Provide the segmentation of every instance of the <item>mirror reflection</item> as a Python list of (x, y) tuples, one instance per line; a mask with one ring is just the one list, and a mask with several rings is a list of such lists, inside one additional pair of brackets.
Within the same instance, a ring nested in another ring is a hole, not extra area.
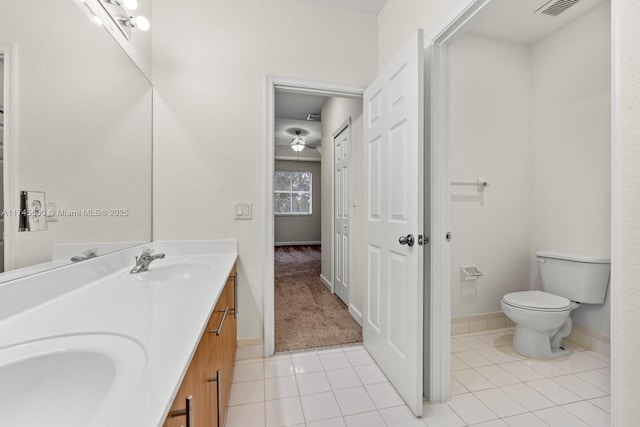
[(0, 282), (73, 262), (78, 262), (151, 240), (151, 152), (152, 88), (145, 76), (82, 2), (65, 0), (0, 1), (0, 132), (2, 176), (2, 214), (0, 225), (3, 229)]

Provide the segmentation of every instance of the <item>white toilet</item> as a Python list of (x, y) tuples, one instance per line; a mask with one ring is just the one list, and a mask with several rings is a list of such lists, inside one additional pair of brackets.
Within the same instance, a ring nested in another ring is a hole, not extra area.
[(502, 310), (516, 325), (512, 347), (520, 354), (537, 359), (550, 359), (569, 355), (569, 350), (563, 348), (561, 340), (570, 334), (572, 326), (570, 312), (584, 303), (593, 304), (604, 304), (609, 279), (610, 267), (610, 259), (544, 251), (537, 251), (536, 253), (543, 290), (517, 292), (506, 294), (501, 301)]

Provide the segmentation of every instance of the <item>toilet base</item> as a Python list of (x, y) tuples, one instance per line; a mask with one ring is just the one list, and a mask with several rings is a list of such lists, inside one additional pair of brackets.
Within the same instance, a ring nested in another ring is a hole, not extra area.
[[(561, 344), (561, 337), (557, 337), (554, 332), (551, 337), (548, 332), (532, 330), (518, 325), (516, 325), (512, 346), (515, 351), (520, 354), (531, 358), (547, 360), (566, 356), (570, 354), (570, 350), (564, 348)], [(554, 341), (554, 348), (552, 348), (552, 341)]]

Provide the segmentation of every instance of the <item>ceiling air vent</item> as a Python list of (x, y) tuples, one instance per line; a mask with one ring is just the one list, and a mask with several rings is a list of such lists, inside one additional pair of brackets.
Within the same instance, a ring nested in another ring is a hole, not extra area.
[(581, 0), (551, 0), (536, 11), (536, 13), (551, 16), (557, 16), (576, 4)]
[(306, 119), (308, 121), (321, 121), (321, 115), (319, 114), (309, 113)]

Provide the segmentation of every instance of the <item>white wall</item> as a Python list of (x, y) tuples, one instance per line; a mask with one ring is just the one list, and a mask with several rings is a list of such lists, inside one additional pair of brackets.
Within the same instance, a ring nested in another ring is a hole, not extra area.
[(452, 6), (460, 1), (458, 0), (404, 0), (400, 1), (388, 0), (378, 15), (378, 69), (382, 69), (386, 63), (390, 61), (395, 54), (414, 33), (420, 28), (425, 29), (425, 35), (429, 34), (431, 29), (440, 22)]
[(333, 187), (334, 160), (333, 151), (333, 134), (351, 117), (351, 141), (352, 145), (350, 170), (351, 194), (350, 212), (352, 220), (350, 224), (350, 246), (351, 275), (349, 295), (349, 303), (358, 313), (362, 312), (363, 303), (362, 297), (364, 278), (363, 257), (364, 251), (363, 240), (363, 210), (359, 203), (363, 200), (363, 168), (362, 164), (363, 154), (363, 140), (362, 99), (327, 98), (322, 108), (322, 147), (323, 187), (322, 240), (322, 269), (321, 273), (328, 281), (334, 281), (331, 272), (331, 264), (333, 257), (331, 249), (331, 238), (333, 218), (332, 207), (334, 194)]
[[(239, 318), (239, 338), (259, 337), (263, 335), (264, 238), (263, 221), (265, 209), (264, 190), (265, 171), (265, 90), (267, 74), (360, 85), (366, 85), (376, 73), (376, 17), (290, 0), (246, 0), (234, 1), (190, 0), (187, 4), (170, 0), (155, 0), (153, 25), (154, 125), (154, 239), (204, 239), (239, 238), (239, 304), (244, 307)], [(254, 219), (250, 221), (233, 221), (233, 206), (238, 201), (252, 202)]]
[[(610, 78), (610, 5), (606, 3), (581, 17), (565, 28), (536, 43), (531, 49), (532, 79), (532, 139), (531, 144), (533, 212), (531, 249), (532, 275), (533, 286), (538, 286), (538, 271), (534, 255), (539, 249), (610, 257), (611, 195)], [(577, 324), (608, 335), (610, 330), (610, 305), (608, 299), (605, 305), (586, 305), (572, 312), (572, 319)]]
[(618, 409), (618, 425), (622, 427), (634, 427), (640, 418), (640, 408), (637, 397), (640, 393), (640, 365), (637, 360), (640, 353), (640, 335), (637, 330), (640, 319), (640, 288), (639, 284), (640, 270), (640, 167), (640, 101), (640, 27), (637, 20), (640, 15), (640, 3), (636, 0), (614, 0), (614, 4), (619, 8), (616, 18), (621, 25), (616, 32), (616, 45), (619, 49), (618, 65), (621, 71), (618, 76), (620, 103), (616, 106), (620, 111), (619, 134), (621, 143), (614, 164), (619, 164), (618, 179), (619, 193), (615, 195), (619, 203), (619, 245), (615, 246), (619, 256), (619, 273), (617, 284), (617, 309), (613, 314), (619, 327), (618, 342), (614, 350), (614, 380), (617, 386), (614, 403), (614, 408)]
[[(451, 186), (451, 229), (453, 237), (451, 245), (451, 287), (452, 317), (500, 311), (500, 300), (505, 293), (529, 289), (529, 249), (531, 214), (530, 168), (530, 114), (529, 103), (530, 75), (529, 50), (524, 46), (468, 33), (451, 45), (450, 56), (451, 133), (450, 174), (452, 181), (473, 181), (480, 177), (491, 185), (482, 192), (477, 192), (476, 187)], [(485, 275), (478, 280), (466, 281), (461, 279), (460, 269), (461, 265), (477, 265)]]
[(291, 161), (276, 160), (275, 165), (275, 171), (283, 170), (286, 171), (303, 171), (312, 173), (312, 214), (308, 215), (286, 216), (276, 215), (274, 219), (274, 236), (275, 244), (282, 244), (298, 242), (320, 242), (321, 238), (322, 186), (322, 182), (321, 163), (306, 161), (301, 162)]

